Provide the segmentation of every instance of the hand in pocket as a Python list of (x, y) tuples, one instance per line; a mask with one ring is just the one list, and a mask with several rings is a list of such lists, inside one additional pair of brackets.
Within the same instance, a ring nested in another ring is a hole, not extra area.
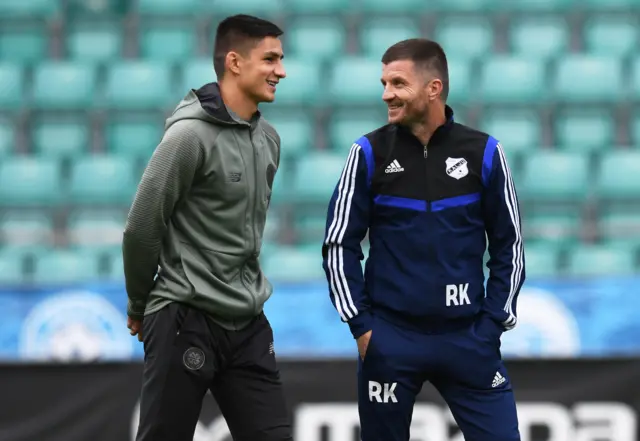
[(371, 329), (364, 334), (359, 337), (358, 337), (357, 341), (358, 351), (361, 358), (364, 362), (364, 360), (371, 337), (372, 333)]

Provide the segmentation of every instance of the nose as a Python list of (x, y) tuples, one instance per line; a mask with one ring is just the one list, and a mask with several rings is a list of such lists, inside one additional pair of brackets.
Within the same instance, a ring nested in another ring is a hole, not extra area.
[(275, 75), (282, 79), (286, 77), (286, 72), (284, 66), (281, 64), (279, 64), (276, 68), (274, 74), (275, 72)]
[(395, 94), (391, 92), (388, 88), (385, 88), (383, 92), (382, 97), (383, 101), (388, 102), (392, 101), (395, 97)]

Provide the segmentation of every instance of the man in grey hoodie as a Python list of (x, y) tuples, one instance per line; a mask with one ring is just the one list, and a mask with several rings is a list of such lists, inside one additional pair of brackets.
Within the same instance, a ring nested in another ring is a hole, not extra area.
[(237, 15), (223, 20), (217, 28), (213, 65), (219, 81), (189, 91), (166, 122), (164, 135), (147, 165), (128, 216), (123, 239), (124, 270), (128, 297), (128, 329), (144, 343), (145, 359), (137, 441), (192, 441), (205, 393), (211, 391), (236, 441), (291, 441), (291, 431), (274, 352), (272, 330), (262, 308), (272, 293), (272, 286), (263, 274), (258, 260), (273, 183), (280, 159), (280, 137), (260, 115), (257, 104), (274, 100), (277, 83), (285, 77), (280, 29), (273, 23), (246, 15)]

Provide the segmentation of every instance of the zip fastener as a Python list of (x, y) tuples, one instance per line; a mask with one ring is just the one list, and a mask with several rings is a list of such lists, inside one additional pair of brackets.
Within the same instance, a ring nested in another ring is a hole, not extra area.
[(253, 140), (252, 133), (252, 129), (253, 128), (249, 127), (249, 135), (253, 153), (254, 173), (254, 187), (255, 191), (254, 195), (253, 216), (252, 221), (253, 243), (253, 255), (257, 254), (257, 234), (255, 225), (258, 200), (258, 181), (257, 174), (258, 176), (257, 159), (257, 152)]
[[(427, 145), (424, 145), (424, 155), (425, 161), (428, 157), (428, 149)], [(426, 203), (426, 211), (429, 212), (431, 211), (431, 202), (427, 200)], [(428, 179), (428, 173), (426, 161), (425, 162), (425, 170), (427, 173), (427, 181)]]

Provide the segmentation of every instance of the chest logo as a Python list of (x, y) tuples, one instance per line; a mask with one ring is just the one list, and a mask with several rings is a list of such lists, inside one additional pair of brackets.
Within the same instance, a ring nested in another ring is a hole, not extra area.
[(468, 175), (468, 167), (466, 159), (462, 158), (452, 158), (450, 157), (446, 159), (446, 171), (447, 175), (458, 180)]
[(403, 172), (404, 168), (399, 164), (397, 160), (393, 160), (387, 167), (386, 166), (385, 173), (392, 173)]

